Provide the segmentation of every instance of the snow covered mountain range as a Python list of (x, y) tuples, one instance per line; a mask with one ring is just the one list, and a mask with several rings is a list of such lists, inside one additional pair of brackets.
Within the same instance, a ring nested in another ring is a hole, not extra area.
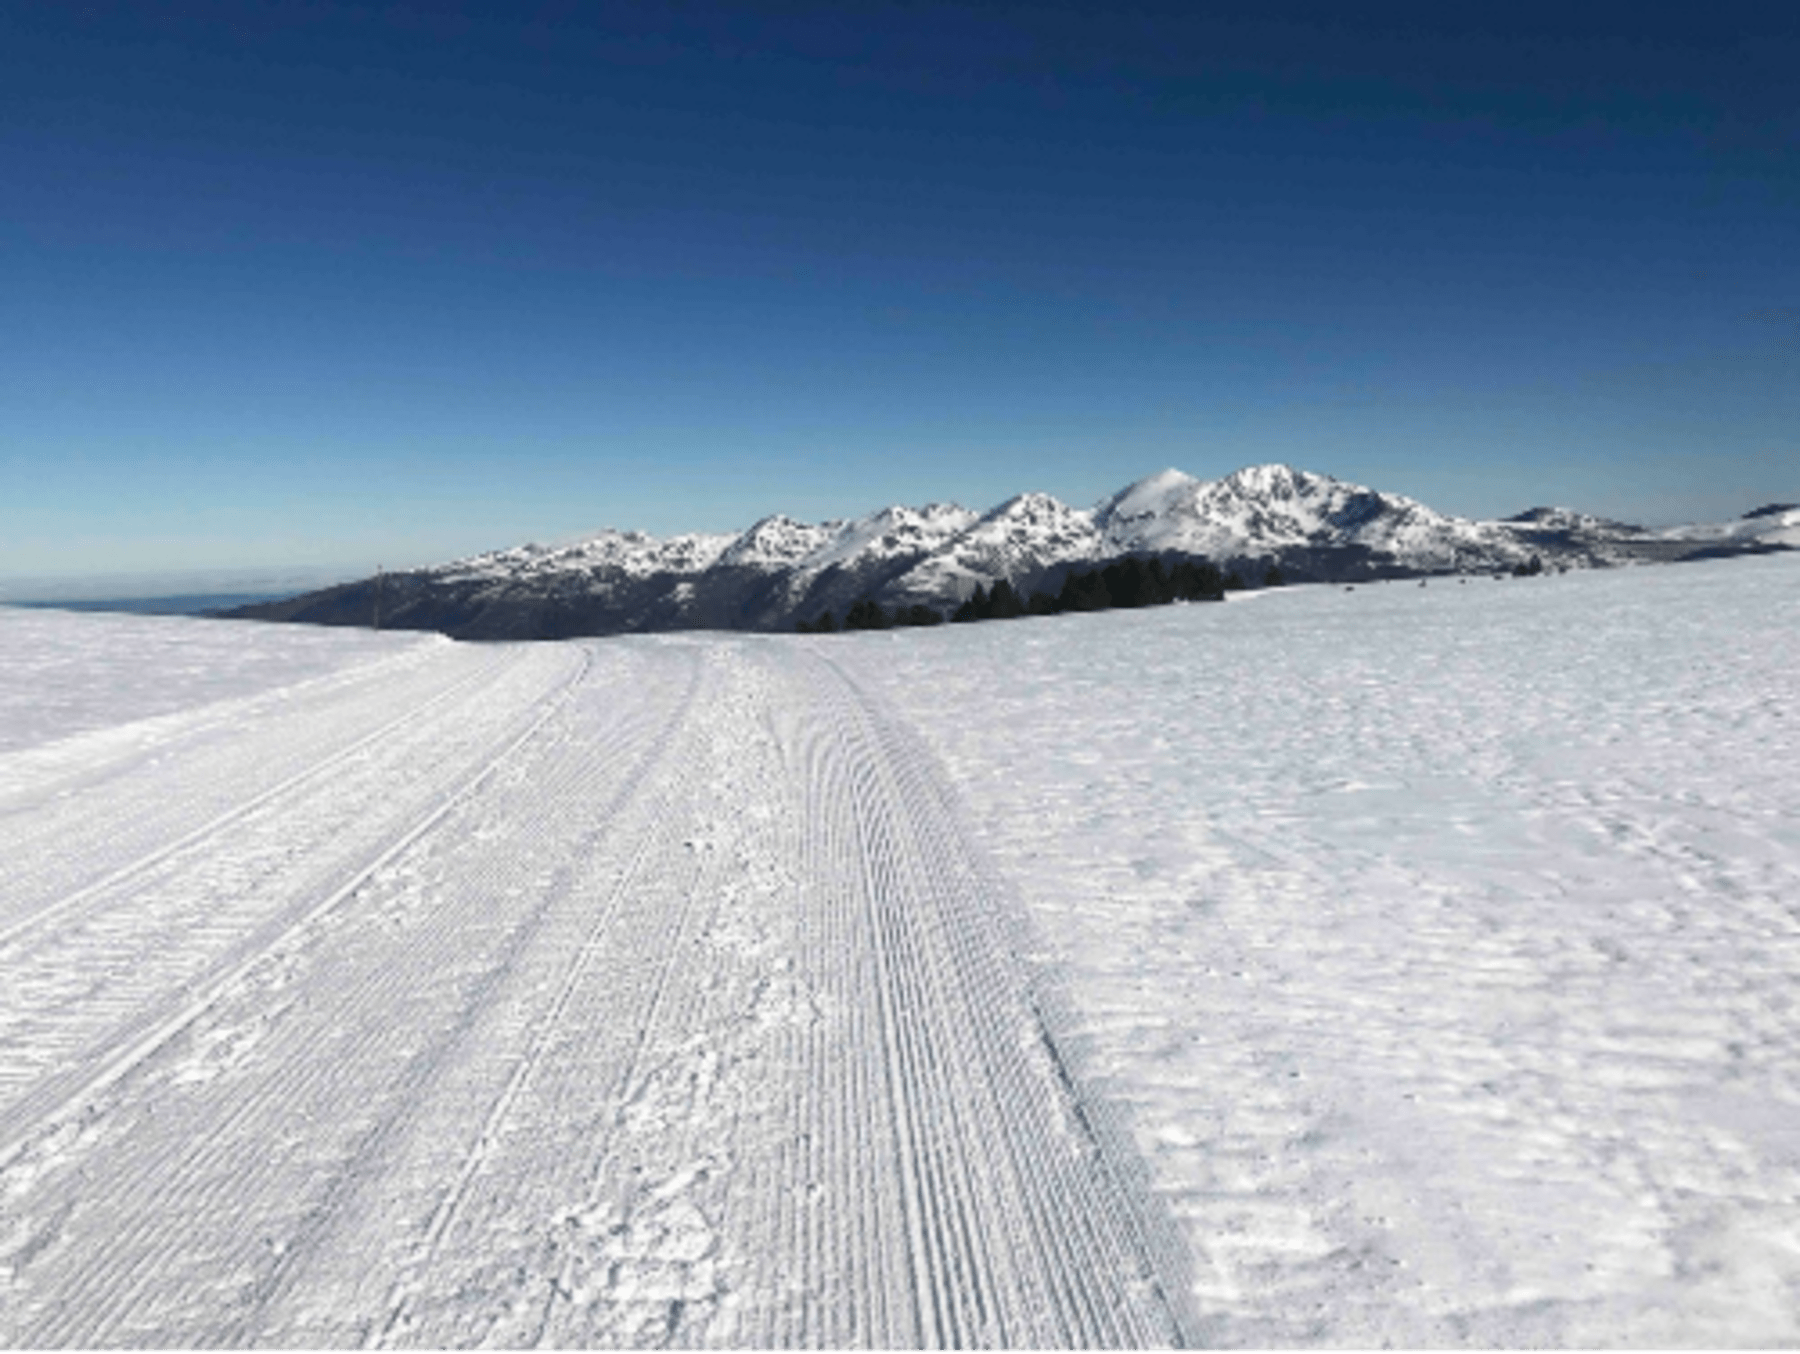
[(1005, 578), (1022, 591), (1057, 588), (1066, 572), (1127, 555), (1206, 559), (1256, 580), (1275, 562), (1290, 580), (1336, 581), (1503, 569), (1537, 557), (1550, 569), (1673, 560), (1800, 546), (1800, 505), (1772, 504), (1732, 523), (1651, 530), (1556, 508), (1537, 508), (1505, 520), (1479, 521), (1444, 515), (1412, 499), (1277, 464), (1248, 467), (1213, 482), (1170, 469), (1137, 481), (1090, 509), (1073, 508), (1044, 493), (1023, 493), (982, 514), (951, 504), (885, 508), (864, 517), (807, 524), (777, 514), (737, 534), (685, 534), (665, 538), (611, 529), (559, 548), (528, 544), (422, 570), (352, 583), (230, 613), (279, 620), (437, 630), (462, 638), (533, 638), (697, 628), (782, 629), (869, 596), (885, 606), (923, 604), (948, 611), (979, 587)]

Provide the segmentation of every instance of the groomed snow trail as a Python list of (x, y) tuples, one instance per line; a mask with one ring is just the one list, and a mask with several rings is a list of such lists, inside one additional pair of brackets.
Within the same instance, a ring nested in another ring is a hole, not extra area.
[(825, 658), (787, 641), (649, 640), (597, 644), (420, 649), (94, 750), (31, 749), (0, 760), (0, 970), (0, 1342), (17, 1345), (1136, 1345), (1180, 1342), (1183, 1275), (1068, 1074), (1029, 978), (1010, 954), (1008, 903), (961, 832), (956, 799), (910, 732)]

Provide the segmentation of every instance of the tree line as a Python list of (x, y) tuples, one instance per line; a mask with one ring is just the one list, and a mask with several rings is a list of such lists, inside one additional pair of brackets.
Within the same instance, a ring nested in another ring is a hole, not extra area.
[[(990, 590), (981, 586), (947, 619), (956, 623), (1163, 605), (1179, 601), (1222, 601), (1226, 592), (1247, 586), (1237, 571), (1223, 572), (1207, 560), (1181, 560), (1165, 568), (1161, 560), (1127, 557), (1090, 571), (1070, 571), (1056, 595), (1038, 589), (1023, 597), (1005, 578), (997, 581)], [(943, 624), (946, 618), (939, 610), (919, 603), (888, 610), (867, 597), (848, 608), (841, 629), (864, 630)], [(829, 609), (816, 619), (798, 623), (800, 633), (834, 633), (841, 627)], [(1278, 565), (1270, 563), (1262, 580), (1264, 587), (1282, 586), (1286, 581)]]

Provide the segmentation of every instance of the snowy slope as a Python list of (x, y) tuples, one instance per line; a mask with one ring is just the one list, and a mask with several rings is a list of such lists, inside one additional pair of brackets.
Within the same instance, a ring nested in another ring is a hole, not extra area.
[(1666, 539), (1688, 542), (1727, 544), (1755, 543), (1761, 545), (1800, 548), (1800, 507), (1784, 507), (1773, 511), (1755, 512), (1735, 521), (1721, 524), (1699, 524), (1666, 529), (1658, 534)]
[(970, 523), (938, 550), (900, 576), (891, 587), (893, 599), (949, 606), (971, 595), (977, 586), (991, 586), (997, 579), (1028, 579), (1058, 564), (1092, 560), (1103, 546), (1090, 514), (1070, 508), (1048, 494), (1032, 493), (1017, 496)]
[[(31, 613), (45, 672), (95, 668), (80, 710), (16, 667), (6, 709), (41, 740), (0, 757), (0, 1344), (17, 1345), (1405, 1345), (1794, 1345), (1800, 1337), (1800, 1031), (1792, 1004), (1800, 962), (1800, 557), (1522, 579), (1291, 588), (1230, 603), (864, 635), (634, 638), (535, 645), (425, 643), (270, 626), (218, 627), (266, 657), (193, 682), (195, 645), (155, 645), (136, 619)], [(346, 649), (289, 686), (268, 679), (302, 635)]]
[(84, 733), (109, 734), (125, 724), (192, 711), (196, 707), (283, 690), (311, 680), (329, 681), (381, 660), (409, 661), (444, 644), (440, 637), (398, 633), (332, 634), (298, 626), (259, 634), (258, 629), (186, 617), (104, 615), (0, 606), (0, 754), (62, 741)]
[[(866, 575), (871, 571), (903, 570), (915, 560), (932, 557), (960, 538), (975, 519), (975, 514), (954, 504), (933, 503), (919, 510), (896, 505), (858, 519), (840, 520), (810, 528), (784, 519), (767, 519), (741, 537), (723, 554), (723, 563), (783, 574), (783, 594), (796, 600), (814, 593), (822, 576), (836, 569)], [(771, 543), (764, 528), (774, 521), (782, 523), (779, 541)]]
[(1785, 1346), (1800, 1342), (1800, 909), (1800, 556), (1512, 580), (1289, 588), (1236, 603), (838, 638), (831, 651), (923, 728), (971, 805), (981, 840), (1028, 902), (1042, 962), (1062, 972), (1079, 1070), (1119, 1106), (1193, 1257), (1192, 1294), (1208, 1342), (1232, 1345)]
[[(913, 733), (830, 664), (784, 641), (619, 641), (602, 644), (429, 645), (418, 662), (328, 691), (318, 683), (196, 705), (145, 754), (12, 774), (35, 750), (0, 758), (0, 1135), (0, 1342), (10, 1346), (1147, 1346), (1186, 1341), (1180, 1247), (1088, 1113), (1011, 943), (1005, 899), (966, 840), (953, 793)], [(156, 671), (112, 667), (124, 712)], [(276, 643), (282, 629), (223, 626)], [(64, 637), (91, 654), (93, 629)]]
[(727, 535), (689, 534), (660, 539), (641, 532), (608, 529), (579, 542), (559, 547), (532, 544), (490, 552), (444, 565), (431, 572), (449, 581), (480, 580), (502, 583), (585, 574), (601, 576), (614, 573), (638, 579), (665, 573), (690, 574), (707, 570), (737, 538)]
[(1173, 551), (1216, 558), (1277, 558), (1292, 548), (1359, 546), (1392, 555), (1407, 567), (1422, 570), (1451, 570), (1463, 562), (1512, 562), (1519, 547), (1515, 534), (1499, 524), (1483, 524), (1441, 515), (1413, 500), (1279, 465), (1249, 466), (1217, 481), (1199, 481), (1171, 469), (1134, 484), (1100, 506), (1094, 515), (1112, 553)]

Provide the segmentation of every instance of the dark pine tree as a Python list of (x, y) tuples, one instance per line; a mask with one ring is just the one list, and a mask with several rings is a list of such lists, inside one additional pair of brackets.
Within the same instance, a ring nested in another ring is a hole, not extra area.
[(852, 606), (847, 613), (844, 629), (849, 630), (873, 630), (890, 628), (894, 623), (881, 606), (871, 599), (864, 598)]
[(1134, 607), (1137, 603), (1136, 581), (1125, 561), (1115, 561), (1102, 567), (1100, 577), (1108, 595), (1111, 607)]
[(1132, 556), (1107, 566), (1102, 575), (1114, 606), (1134, 608), (1157, 604), (1160, 599), (1160, 588), (1143, 561)]
[(1059, 608), (1065, 611), (1096, 611), (1110, 608), (1113, 604), (1101, 571), (1085, 572), (1073, 571), (1066, 577), (1058, 599)]
[(1072, 569), (1064, 578), (1057, 597), (1057, 607), (1062, 611), (1080, 610), (1079, 600), (1082, 589), (1082, 582), (1085, 576), (1079, 571)]
[(1003, 578), (996, 582), (989, 596), (988, 614), (993, 619), (1010, 619), (1018, 617), (1024, 613), (1024, 606), (1008, 580)]
[(1263, 586), (1267, 588), (1281, 587), (1286, 585), (1285, 576), (1278, 563), (1271, 562), (1264, 575)]
[(1170, 584), (1173, 594), (1180, 599), (1191, 601), (1215, 601), (1223, 598), (1223, 580), (1216, 566), (1205, 560), (1184, 560), (1177, 563), (1171, 571)]
[(1164, 605), (1173, 602), (1175, 595), (1168, 576), (1160, 559), (1152, 558), (1146, 566), (1149, 593), (1153, 604)]
[(973, 594), (961, 604), (952, 617), (952, 621), (961, 623), (985, 620), (990, 618), (989, 598), (985, 589), (978, 584)]

